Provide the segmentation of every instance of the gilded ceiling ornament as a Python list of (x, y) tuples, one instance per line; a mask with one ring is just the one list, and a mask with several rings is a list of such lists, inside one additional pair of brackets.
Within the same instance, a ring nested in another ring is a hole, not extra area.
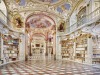
[(87, 38), (91, 38), (93, 36), (91, 34), (87, 34)]
[(4, 35), (0, 33), (2, 38), (3, 39), (4, 39)]
[(64, 12), (66, 9), (64, 5), (61, 6), (61, 7)]
[(58, 31), (63, 32), (64, 32), (65, 28), (65, 22), (61, 22), (58, 28)]
[(30, 15), (29, 16), (26, 20), (26, 25), (27, 23), (26, 28), (28, 24), (29, 28), (47, 28), (53, 25), (54, 25), (55, 22), (54, 21), (50, 16), (46, 15), (43, 13), (39, 13)]
[(16, 3), (19, 3), (20, 1), (21, 0), (16, 0)]
[(15, 14), (14, 13), (13, 18), (14, 27), (18, 28), (22, 28), (23, 26), (23, 24), (21, 16), (19, 14)]

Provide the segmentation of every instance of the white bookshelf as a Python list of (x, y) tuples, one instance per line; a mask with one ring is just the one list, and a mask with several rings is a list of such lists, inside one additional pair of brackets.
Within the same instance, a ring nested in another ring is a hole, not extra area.
[[(3, 51), (4, 57), (7, 63), (8, 62), (19, 60), (19, 39), (16, 39), (12, 38), (11, 41), (13, 42), (10, 42), (6, 40), (4, 40), (3, 45)], [(6, 38), (8, 37), (6, 36), (5, 36)]]
[[(87, 55), (87, 38), (83, 38), (82, 40), (82, 37), (80, 42), (79, 39), (78, 39), (76, 44), (75, 55), (74, 60), (78, 62), (84, 63), (85, 62), (87, 58), (86, 59)], [(77, 37), (79, 38), (81, 37)], [(78, 43), (78, 41), (79, 41), (79, 42)]]
[(92, 63), (95, 64), (99, 63), (100, 65), (100, 48), (93, 48), (93, 54), (92, 59)]
[(61, 47), (61, 51), (62, 59), (70, 59), (68, 60), (72, 59), (73, 55), (73, 44), (71, 40), (70, 41), (64, 40), (63, 40), (61, 44), (62, 44)]

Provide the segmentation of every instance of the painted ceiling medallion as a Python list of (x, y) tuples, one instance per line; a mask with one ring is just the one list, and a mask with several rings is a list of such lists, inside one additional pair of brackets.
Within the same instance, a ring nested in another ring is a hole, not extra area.
[(48, 16), (44, 14), (34, 14), (30, 16), (29, 16), (26, 21), (26, 27), (31, 28), (46, 28), (51, 26), (55, 24), (54, 23), (53, 19)]

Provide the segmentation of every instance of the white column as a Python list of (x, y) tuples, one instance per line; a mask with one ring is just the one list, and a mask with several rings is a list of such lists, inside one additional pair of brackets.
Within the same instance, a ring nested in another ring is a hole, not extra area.
[(20, 37), (21, 41), (19, 43), (19, 60), (25, 60), (25, 35), (21, 35)]
[(54, 34), (53, 41), (53, 53), (55, 56), (56, 50), (56, 34)]
[(73, 61), (76, 54), (76, 42), (74, 42), (73, 50), (74, 48), (73, 57)]
[(51, 48), (48, 48), (48, 58), (51, 59)]
[(44, 41), (44, 53), (43, 53), (45, 56), (46, 52), (46, 41)]
[(1, 36), (1, 59), (3, 60), (3, 64), (6, 64), (6, 60), (4, 55), (4, 51), (3, 53), (4, 49), (3, 45), (4, 47), (3, 42), (3, 38)]
[(56, 59), (62, 59), (61, 52), (61, 42), (60, 44), (61, 38), (58, 36), (57, 35), (56, 42)]
[(93, 51), (93, 47), (92, 43), (93, 45), (92, 38), (90, 36), (87, 40), (87, 46), (88, 44), (87, 49), (87, 56), (85, 60), (87, 61), (84, 61), (88, 64), (92, 64), (92, 57)]

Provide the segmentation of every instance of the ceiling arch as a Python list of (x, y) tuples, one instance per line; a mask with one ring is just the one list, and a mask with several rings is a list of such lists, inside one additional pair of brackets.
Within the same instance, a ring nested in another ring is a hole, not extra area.
[[(14, 29), (19, 31), (20, 29), (20, 32), (25, 32), (26, 31), (25, 28), (25, 24), (27, 24), (27, 27), (31, 27), (32, 29), (32, 27), (39, 28), (48, 28), (50, 26), (57, 25), (55, 26), (59, 25), (59, 21), (61, 20), (66, 21), (69, 17), (68, 18), (70, 12), (74, 6), (79, 2), (77, 1), (81, 1), (79, 0), (4, 0), (8, 10), (9, 16), (9, 18), (11, 18), (15, 15), (13, 15), (14, 11), (14, 9), (17, 9), (17, 12), (21, 15), (22, 19), (22, 25), (23, 23), (22, 27), (13, 27)], [(38, 13), (41, 12), (48, 16), (46, 16), (42, 19), (39, 19), (38, 17), (40, 16), (35, 15), (35, 17), (33, 17), (34, 21), (32, 20), (31, 16), (29, 20), (28, 19), (26, 23), (26, 20), (27, 16), (28, 16), (32, 13), (37, 12), (38, 10)], [(61, 9), (61, 13), (59, 10), (59, 7)], [(56, 24), (53, 23), (53, 19), (54, 20)], [(37, 22), (34, 26), (34, 22), (35, 22), (37, 21)], [(10, 25), (14, 26), (13, 25), (12, 22)], [(33, 22), (32, 24), (28, 22), (32, 22), (33, 21)], [(47, 22), (49, 24), (44, 24)], [(58, 12), (57, 10), (58, 7)], [(43, 22), (40, 21), (42, 20)], [(23, 27), (23, 31), (22, 30)], [(36, 18), (37, 16), (37, 19)], [(50, 17), (52, 18), (49, 18)], [(41, 24), (38, 24), (39, 23)]]
[(42, 33), (33, 33), (30, 37), (31, 42), (33, 39), (38, 40), (42, 39), (41, 38), (45, 40), (47, 39), (46, 35)]
[(55, 21), (49, 16), (45, 14), (41, 13), (34, 14), (34, 13), (30, 15), (26, 18), (26, 22), (25, 25), (26, 23), (26, 28), (45, 28), (49, 27), (53, 25), (55, 25)]
[(45, 37), (47, 36), (42, 33), (35, 33), (31, 35), (33, 36), (31, 37), (36, 37), (34, 36), (38, 37), (42, 37), (47, 38)]

